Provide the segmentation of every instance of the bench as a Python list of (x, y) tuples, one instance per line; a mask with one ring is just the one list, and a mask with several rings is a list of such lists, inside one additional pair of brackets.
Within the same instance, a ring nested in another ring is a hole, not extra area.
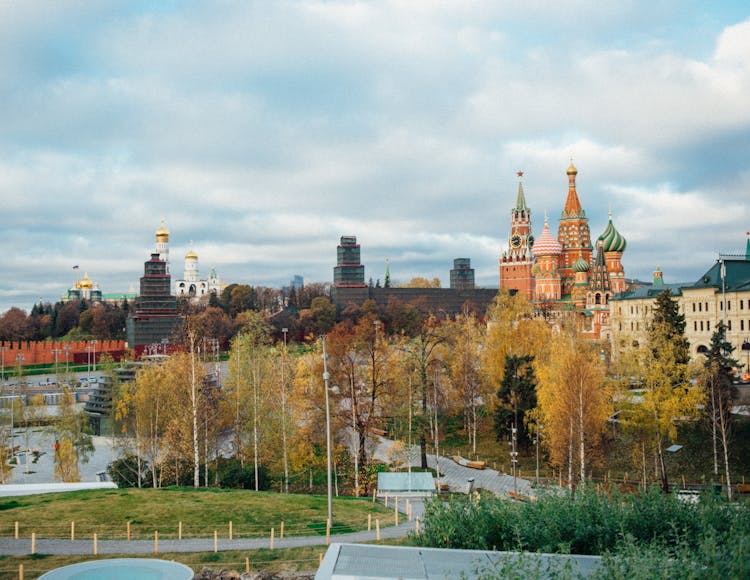
[(452, 456), (453, 461), (462, 466), (474, 469), (482, 470), (486, 468), (486, 461), (476, 461), (468, 460), (459, 456)]

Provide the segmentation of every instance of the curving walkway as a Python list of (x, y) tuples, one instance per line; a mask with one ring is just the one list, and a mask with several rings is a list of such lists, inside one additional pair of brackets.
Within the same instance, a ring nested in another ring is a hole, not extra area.
[[(531, 497), (536, 495), (529, 480), (500, 473), (495, 470), (487, 468), (482, 470), (465, 467), (446, 457), (440, 456), (439, 461), (434, 454), (427, 454), (428, 467), (435, 469), (439, 466), (439, 470), (441, 474), (440, 483), (448, 483), (450, 491), (459, 492), (465, 492), (469, 478), (474, 478), (473, 489), (485, 489), (491, 491), (497, 496), (506, 497), (512, 492), (516, 492), (524, 496)], [(374, 457), (382, 461), (388, 461), (390, 448), (395, 442), (380, 436), (373, 436), (378, 439), (374, 452)], [(420, 466), (419, 446), (413, 445), (411, 450), (410, 459), (412, 466)]]

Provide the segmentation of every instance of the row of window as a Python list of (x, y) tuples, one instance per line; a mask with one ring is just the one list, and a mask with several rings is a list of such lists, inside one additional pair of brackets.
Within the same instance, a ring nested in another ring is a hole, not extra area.
[[(694, 331), (698, 331), (700, 326), (700, 331), (704, 331), (704, 321), (694, 321)], [(742, 319), (739, 321), (740, 325), (740, 331), (745, 331), (745, 321), (746, 320)], [(732, 320), (727, 320), (727, 331), (732, 331)], [(710, 331), (711, 329), (710, 321), (705, 321), (705, 331)], [(750, 320), (747, 320), (747, 327), (750, 331)]]
[[(697, 311), (696, 308), (696, 303), (692, 302), (692, 308), (693, 312), (700, 312), (704, 311), (703, 306), (705, 303), (705, 311), (708, 312), (709, 308), (708, 302), (703, 303), (699, 302), (697, 304)], [(744, 311), (745, 307), (745, 300), (741, 299), (739, 302), (739, 309)], [(731, 300), (726, 300), (726, 307), (727, 311), (731, 311)], [(723, 312), (724, 306), (724, 302), (720, 300), (719, 305), (719, 310)], [(750, 299), (748, 302), (748, 306), (750, 309)], [(632, 306), (631, 308), (631, 314), (632, 312)]]
[[(693, 321), (694, 325), (694, 332), (703, 331), (711, 332), (711, 321)], [(630, 321), (630, 331), (640, 331), (640, 322), (636, 322)], [(740, 331), (745, 331), (746, 326), (744, 318), (739, 321), (740, 325)], [(727, 330), (732, 332), (732, 320), (727, 320)], [(747, 329), (750, 330), (750, 319), (747, 322)], [(622, 331), (622, 322), (619, 322), (619, 331)]]

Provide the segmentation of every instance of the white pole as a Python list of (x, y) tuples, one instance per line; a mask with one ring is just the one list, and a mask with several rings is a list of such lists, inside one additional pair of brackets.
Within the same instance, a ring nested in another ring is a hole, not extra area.
[(324, 374), (323, 372), (325, 395), (326, 419), (327, 462), (327, 504), (329, 525), (333, 526), (332, 503), (332, 473), (331, 468), (332, 464), (331, 455), (331, 425), (330, 416), (329, 393), (329, 383), (330, 375), (327, 369), (326, 336), (322, 335), (322, 345), (324, 369)]

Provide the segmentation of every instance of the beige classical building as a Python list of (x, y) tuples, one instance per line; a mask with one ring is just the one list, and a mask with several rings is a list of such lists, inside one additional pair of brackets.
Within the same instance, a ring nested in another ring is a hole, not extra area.
[(750, 366), (750, 240), (746, 256), (721, 256), (711, 268), (693, 284), (664, 284), (661, 271), (657, 270), (654, 275), (654, 283), (650, 286), (615, 296), (610, 303), (611, 347), (614, 356), (631, 343), (644, 341), (657, 296), (667, 289), (677, 299), (681, 313), (685, 315), (686, 327), (685, 332), (690, 344), (690, 351), (693, 358), (709, 349), (712, 334), (720, 321), (726, 323), (728, 340), (736, 348), (732, 356), (745, 366), (745, 374)]

